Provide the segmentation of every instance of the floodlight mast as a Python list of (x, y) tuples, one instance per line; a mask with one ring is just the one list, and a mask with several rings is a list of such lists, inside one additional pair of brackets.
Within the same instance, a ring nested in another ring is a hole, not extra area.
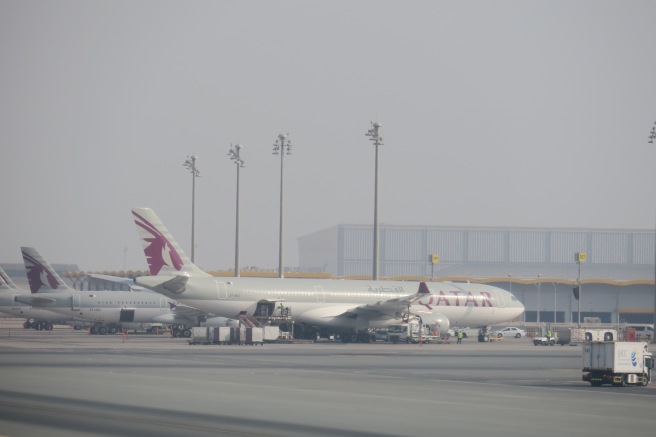
[[(654, 273), (654, 307), (653, 320), (652, 322), (655, 329), (656, 327), (656, 228), (655, 226), (654, 249), (654, 263), (655, 268)], [(656, 122), (654, 122), (654, 125), (651, 130), (648, 143), (653, 144), (656, 139)], [(656, 336), (651, 340), (656, 343)]]
[(541, 274), (536, 275), (538, 279), (537, 288), (537, 321), (538, 329), (541, 330), (540, 327), (540, 316), (541, 296)]
[(195, 155), (187, 156), (187, 158), (183, 165), (185, 167), (189, 170), (192, 175), (192, 213), (191, 236), (191, 259), (192, 263), (195, 262), (195, 249), (196, 245), (195, 228), (195, 210), (196, 194), (195, 192), (196, 178), (200, 176), (200, 172), (196, 167), (196, 160), (199, 158)]
[(280, 151), (281, 160), (280, 161), (280, 219), (279, 242), (279, 277), (284, 279), (284, 264), (283, 260), (284, 248), (284, 182), (284, 154), (291, 155), (292, 145), (291, 141), (288, 139), (289, 133), (286, 134), (279, 134), (277, 139), (273, 146), (273, 154), (278, 155)]
[(375, 146), (375, 186), (374, 201), (373, 250), (373, 269), (372, 276), (373, 280), (379, 280), (379, 234), (378, 211), (378, 185), (379, 173), (378, 169), (379, 153), (378, 154), (379, 146), (384, 144), (383, 138), (379, 134), (379, 130), (382, 126), (382, 124), (377, 122), (372, 122), (371, 124), (372, 128), (364, 136), (368, 136)]
[(237, 171), (236, 174), (236, 213), (235, 246), (235, 258), (234, 271), (235, 277), (240, 277), (239, 241), (240, 231), (239, 233), (240, 215), (240, 168), (245, 167), (245, 162), (240, 155), (240, 151), (244, 146), (240, 144), (233, 146), (231, 143), (228, 155), (231, 160), (235, 162)]

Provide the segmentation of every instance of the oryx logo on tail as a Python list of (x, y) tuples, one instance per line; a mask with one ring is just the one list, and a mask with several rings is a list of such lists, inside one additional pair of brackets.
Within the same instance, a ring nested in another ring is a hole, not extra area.
[(150, 234), (152, 238), (148, 237), (143, 239), (148, 245), (144, 249), (151, 275), (157, 275), (164, 266), (174, 267), (178, 272), (182, 269), (183, 263), (180, 256), (165, 236), (156, 229), (156, 227), (143, 217), (134, 211), (131, 211), (135, 217), (135, 223)]
[(27, 272), (27, 276), (31, 292), (36, 293), (43, 287), (49, 286), (52, 289), (56, 289), (59, 287), (59, 283), (53, 274), (45, 268), (46, 267), (33, 257), (22, 251), (24, 261)]

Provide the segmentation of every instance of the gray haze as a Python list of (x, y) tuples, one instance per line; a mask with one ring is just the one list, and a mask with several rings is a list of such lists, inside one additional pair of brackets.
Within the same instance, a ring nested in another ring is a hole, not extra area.
[(83, 269), (123, 269), (125, 253), (127, 269), (147, 267), (129, 210), (134, 206), (152, 206), (189, 254), (191, 213), (191, 176), (182, 166), (187, 155), (196, 154), (201, 175), (197, 182), (197, 263), (207, 270), (233, 267), (236, 169), (227, 156), (230, 144), (244, 143), (241, 179), (241, 265), (277, 269), (280, 159), (271, 152), (278, 133), (289, 132), (296, 149), (285, 160), (286, 266), (298, 265), (297, 238), (340, 223), (371, 224), (373, 219), (374, 148), (364, 135), (374, 120), (382, 122), (385, 145), (380, 148), (380, 223), (394, 224), (623, 228), (654, 229), (656, 213), (656, 147), (646, 141), (656, 117), (656, 1), (407, 1), (270, 1), (174, 2), (168, 1), (56, 2), (0, 1), (0, 126), (2, 209), (0, 236), (0, 262), (20, 262), (20, 245), (36, 245), (52, 262), (76, 263)]

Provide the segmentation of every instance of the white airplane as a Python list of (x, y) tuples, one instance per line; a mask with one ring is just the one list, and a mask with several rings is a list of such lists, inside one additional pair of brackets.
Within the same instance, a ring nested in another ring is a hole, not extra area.
[(134, 208), (132, 212), (152, 276), (134, 278), (136, 283), (197, 309), (221, 316), (235, 318), (240, 314), (255, 315), (265, 310), (266, 314), (273, 314), (281, 304), (292, 312), (294, 322), (312, 328), (328, 328), (341, 333), (343, 341), (366, 341), (371, 337), (365, 333), (368, 328), (382, 328), (399, 323), (410, 316), (420, 316), (425, 324), (436, 325), (442, 336), (446, 336), (451, 323), (463, 326), (485, 326), (513, 320), (524, 312), (524, 306), (509, 291), (483, 284), (439, 282), (383, 281), (356, 280), (214, 277), (201, 270), (191, 262), (155, 213), (150, 208)]
[(6, 273), (1, 267), (0, 270), (0, 312), (15, 318), (25, 318), (26, 320), (22, 326), (27, 329), (33, 328), (41, 330), (52, 330), (54, 324), (69, 324), (73, 322), (71, 318), (58, 313), (41, 308), (35, 307), (17, 302), (14, 297), (18, 295), (28, 295), (30, 291), (20, 289)]
[[(193, 316), (203, 314), (196, 310), (178, 306), (175, 302), (150, 291), (81, 291), (73, 289), (66, 284), (37, 249), (30, 247), (21, 247), (22, 253), (32, 295), (17, 295), (14, 299), (18, 302), (47, 309), (75, 320), (93, 322), (92, 333), (104, 334), (117, 332), (124, 324), (159, 323), (182, 325), (194, 323)], [(192, 334), (190, 328), (182, 328), (180, 334), (184, 337), (188, 337)]]

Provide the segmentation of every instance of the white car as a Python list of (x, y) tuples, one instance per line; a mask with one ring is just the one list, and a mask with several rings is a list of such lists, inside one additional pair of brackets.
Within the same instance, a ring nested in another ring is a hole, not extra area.
[(509, 337), (520, 338), (526, 335), (525, 331), (519, 328), (515, 327), (507, 327), (502, 329), (494, 331), (489, 336), (501, 338), (504, 337)]

